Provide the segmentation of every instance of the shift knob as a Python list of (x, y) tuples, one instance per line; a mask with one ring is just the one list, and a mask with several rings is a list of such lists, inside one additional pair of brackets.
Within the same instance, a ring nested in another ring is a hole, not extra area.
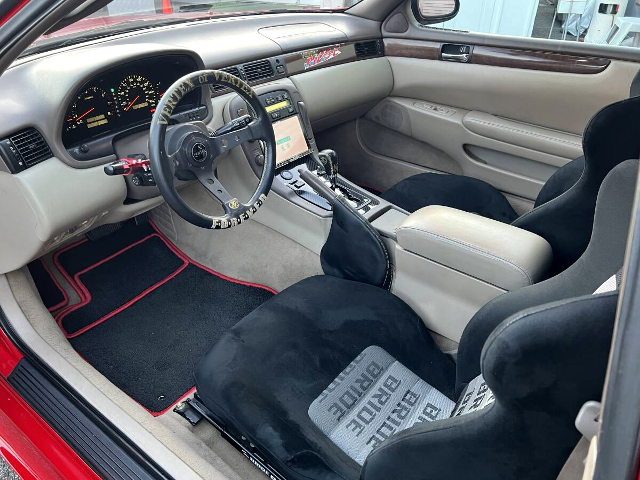
[(331, 187), (335, 188), (337, 184), (338, 168), (338, 154), (333, 150), (327, 149), (319, 152), (318, 156), (325, 169), (325, 172), (331, 183)]

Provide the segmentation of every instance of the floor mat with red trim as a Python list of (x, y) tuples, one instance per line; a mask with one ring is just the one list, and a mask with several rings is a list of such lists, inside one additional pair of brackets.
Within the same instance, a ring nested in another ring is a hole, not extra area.
[(57, 253), (54, 257), (57, 266), (78, 293), (81, 301), (62, 310), (56, 317), (59, 325), (78, 353), (117, 386), (152, 413), (159, 414), (170, 407), (195, 385), (193, 373), (200, 359), (225, 331), (274, 294), (271, 289), (228, 278), (192, 261), (151, 225), (138, 227), (131, 225), (98, 241), (82, 241)]

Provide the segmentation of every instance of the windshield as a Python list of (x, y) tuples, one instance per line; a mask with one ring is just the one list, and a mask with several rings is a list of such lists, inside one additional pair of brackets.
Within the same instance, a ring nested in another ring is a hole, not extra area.
[(130, 30), (165, 24), (200, 20), (225, 16), (287, 12), (301, 12), (343, 11), (361, 0), (230, 0), (205, 1), (181, 0), (113, 0), (103, 7), (67, 26), (54, 32), (42, 36), (25, 51), (22, 56), (97, 37), (111, 35)]

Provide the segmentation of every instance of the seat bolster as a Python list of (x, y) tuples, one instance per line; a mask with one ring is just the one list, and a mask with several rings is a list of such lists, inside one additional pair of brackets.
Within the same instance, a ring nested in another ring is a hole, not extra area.
[(551, 248), (546, 240), (536, 234), (493, 220), (451, 208), (440, 206), (430, 206), (419, 210), (408, 217), (397, 230), (398, 244), (406, 250), (491, 284), (508, 291), (532, 284), (544, 279), (552, 258)]
[(618, 297), (617, 290), (607, 293), (577, 297), (527, 309), (508, 318), (497, 327), (486, 342), (481, 355), (481, 367), (486, 383), (501, 401), (514, 402), (526, 406), (537, 405), (537, 409), (558, 415), (564, 413), (573, 418), (586, 400), (600, 398), (612, 337)]

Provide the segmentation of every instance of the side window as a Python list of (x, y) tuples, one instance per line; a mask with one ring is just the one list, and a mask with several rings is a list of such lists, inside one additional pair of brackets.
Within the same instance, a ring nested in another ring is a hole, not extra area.
[[(491, 34), (562, 40), (633, 47), (640, 47), (640, 1), (636, 0), (461, 0), (459, 11), (455, 17), (447, 21), (429, 25), (432, 28), (442, 28)], [(416, 0), (421, 9), (434, 0)]]

